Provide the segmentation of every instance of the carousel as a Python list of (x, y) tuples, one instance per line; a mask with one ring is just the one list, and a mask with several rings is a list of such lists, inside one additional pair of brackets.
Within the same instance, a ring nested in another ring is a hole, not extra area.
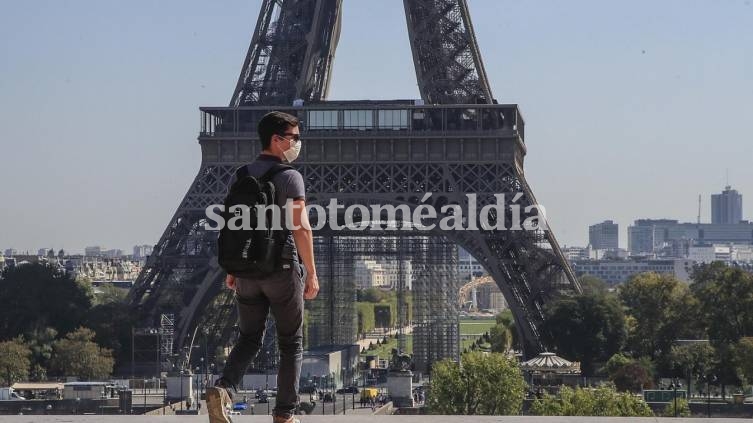
[(581, 371), (579, 362), (572, 362), (560, 357), (553, 353), (549, 352), (545, 352), (532, 359), (521, 363), (520, 368), (524, 373), (531, 388), (544, 388), (548, 390), (556, 389), (562, 385), (566, 385), (577, 384)]

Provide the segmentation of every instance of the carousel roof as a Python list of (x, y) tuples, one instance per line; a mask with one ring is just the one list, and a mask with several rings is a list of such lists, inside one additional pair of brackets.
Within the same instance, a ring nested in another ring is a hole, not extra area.
[(575, 362), (571, 362), (560, 357), (553, 353), (545, 352), (532, 359), (521, 363), (520, 366), (523, 370), (529, 371), (544, 372), (567, 373), (580, 373), (580, 363)]

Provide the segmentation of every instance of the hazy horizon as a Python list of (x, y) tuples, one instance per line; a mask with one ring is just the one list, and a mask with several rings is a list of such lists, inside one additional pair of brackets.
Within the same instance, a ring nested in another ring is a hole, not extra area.
[[(627, 227), (637, 218), (667, 218), (696, 222), (699, 193), (702, 197), (702, 221), (710, 222), (710, 196), (729, 184), (743, 195), (743, 218), (753, 220), (753, 167), (753, 33), (751, 0), (718, 3), (674, 0), (660, 3), (540, 2), (469, 0), (475, 31), (495, 97), (501, 103), (519, 103), (526, 122), (526, 177), (546, 211), (560, 245), (587, 245), (588, 225), (610, 219), (620, 224), (620, 246), (627, 247)], [(13, 247), (21, 251), (52, 247), (80, 253), (89, 244), (130, 251), (134, 245), (156, 243), (196, 175), (201, 156), (197, 141), (200, 106), (226, 106), (232, 93), (259, 13), (260, 0), (228, 0), (219, 6), (193, 0), (126, 3), (83, 0), (62, 3), (50, 0), (6, 4), (0, 19), (0, 124), (3, 128), (0, 173), (3, 182), (0, 212), (0, 251)], [(344, 0), (343, 31), (335, 62), (330, 99), (406, 99), (419, 98), (401, 0), (370, 2)]]

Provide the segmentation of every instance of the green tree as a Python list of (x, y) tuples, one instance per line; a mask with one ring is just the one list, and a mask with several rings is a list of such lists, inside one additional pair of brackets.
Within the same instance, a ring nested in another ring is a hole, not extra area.
[(99, 287), (100, 292), (94, 296), (94, 304), (99, 305), (114, 303), (124, 303), (127, 295), (127, 291), (128, 290), (116, 287), (111, 284), (107, 283), (103, 284)]
[(605, 365), (604, 369), (610, 380), (614, 383), (617, 390), (623, 392), (639, 392), (643, 389), (647, 389), (653, 387), (653, 363), (646, 357), (636, 360), (621, 353), (617, 353), (610, 358)]
[(609, 286), (601, 279), (597, 277), (589, 275), (584, 275), (579, 278), (579, 280), (583, 294), (588, 295), (600, 296), (609, 294)]
[[(662, 416), (665, 417), (691, 417), (691, 411), (689, 406), (689, 402), (685, 399), (681, 398), (677, 398), (676, 401), (670, 401), (667, 405), (663, 411)], [(677, 411), (675, 411), (675, 403), (676, 405)]]
[(112, 350), (101, 347), (94, 342), (95, 334), (91, 329), (81, 327), (54, 343), (54, 354), (52, 359), (53, 367), (62, 376), (75, 376), (83, 380), (99, 380), (109, 377), (112, 373), (114, 362), (112, 355)]
[(358, 302), (356, 303), (357, 311), (358, 333), (363, 334), (372, 331), (375, 327), (375, 322), (374, 303)]
[(650, 369), (644, 364), (638, 361), (632, 361), (618, 369), (610, 378), (613, 382), (619, 391), (626, 392), (638, 393), (645, 389), (653, 388), (653, 378)]
[(505, 310), (496, 316), (496, 324), (489, 331), (486, 340), (491, 346), (491, 351), (493, 352), (506, 353), (510, 348), (514, 348), (517, 344), (517, 333), (513, 316), (509, 310)]
[(715, 365), (715, 359), (716, 353), (713, 347), (707, 343), (694, 343), (690, 344), (676, 345), (672, 346), (668, 357), (669, 367), (675, 375), (686, 378), (686, 385), (690, 390), (690, 385), (693, 380), (710, 373)]
[(363, 290), (359, 291), (359, 301), (365, 302), (378, 303), (387, 300), (391, 296), (390, 292), (386, 292), (381, 290), (377, 288), (368, 288)]
[(530, 410), (531, 414), (543, 416), (591, 416), (614, 417), (651, 417), (653, 413), (646, 403), (631, 394), (617, 392), (612, 386), (602, 386), (594, 389), (577, 387), (575, 389), (564, 386), (560, 389), (559, 396), (553, 396), (545, 394), (543, 398), (536, 399), (533, 403)]
[(120, 302), (109, 302), (107, 303), (98, 305), (90, 309), (83, 321), (83, 326), (89, 328), (96, 334), (94, 339), (97, 344), (113, 351), (113, 355), (118, 364), (130, 363), (131, 357), (131, 345), (132, 339), (131, 332), (132, 328), (135, 324), (135, 319), (131, 309), (127, 304)]
[(0, 375), (2, 375), (4, 386), (10, 386), (14, 383), (20, 381), (28, 380), (31, 363), (31, 352), (27, 345), (24, 343), (23, 338), (19, 337), (8, 341), (0, 342)]
[(742, 373), (738, 357), (740, 353), (738, 343), (742, 338), (753, 336), (753, 278), (753, 274), (738, 268), (733, 268), (719, 262), (694, 268), (692, 290), (700, 303), (701, 317), (708, 325), (708, 336), (716, 352), (716, 365), (714, 371), (723, 389), (725, 384), (741, 384), (749, 377)]
[(633, 359), (627, 356), (622, 353), (616, 353), (607, 361), (603, 369), (606, 374), (610, 376), (614, 374), (622, 367), (634, 361)]
[(629, 331), (628, 345), (634, 356), (647, 356), (654, 360), (665, 357), (669, 353), (671, 346), (676, 339), (687, 338), (694, 338), (701, 334), (697, 313), (698, 303), (686, 285), (671, 275), (649, 272), (633, 276), (619, 288), (619, 297), (629, 314), (633, 317), (628, 325)]
[(53, 354), (53, 345), (58, 334), (56, 330), (48, 327), (41, 330), (36, 330), (26, 336), (26, 342), (31, 352), (31, 362), (30, 379), (34, 381), (42, 381), (47, 380), (47, 369), (50, 365), (50, 360)]
[(710, 265), (706, 265), (696, 268), (693, 274), (694, 283), (690, 286), (698, 299), (704, 320), (708, 323), (708, 333), (712, 342), (716, 344), (735, 344), (741, 337), (753, 336), (753, 273), (747, 272), (738, 268), (729, 267), (717, 262)]
[(601, 295), (580, 295), (573, 297), (566, 297), (556, 301), (547, 308), (542, 328), (542, 333), (549, 344), (555, 346), (557, 353), (568, 359), (580, 361), (582, 371), (585, 376), (593, 375), (596, 362), (605, 361), (622, 349), (627, 336), (624, 315), (619, 302), (614, 298)]
[(735, 347), (735, 351), (734, 352), (736, 357), (735, 362), (736, 362), (740, 379), (749, 385), (753, 384), (753, 337), (745, 337), (740, 339)]
[(3, 305), (0, 309), (0, 339), (7, 339), (49, 327), (53, 328), (60, 333), (67, 333), (80, 325), (83, 318), (91, 306), (91, 296), (84, 286), (78, 284), (72, 276), (55, 265), (41, 263), (37, 264), (26, 264), (5, 269), (0, 280), (0, 296), (3, 300)]
[(518, 414), (522, 407), (526, 386), (516, 362), (503, 354), (474, 352), (461, 355), (461, 363), (445, 360), (435, 363), (432, 369), (431, 385), (427, 402), (428, 410), (433, 414), (466, 415), (507, 415)]

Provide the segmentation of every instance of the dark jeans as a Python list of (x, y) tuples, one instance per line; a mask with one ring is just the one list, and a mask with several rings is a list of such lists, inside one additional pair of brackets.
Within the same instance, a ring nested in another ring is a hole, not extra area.
[(231, 383), (234, 387), (238, 387), (248, 367), (260, 349), (264, 335), (266, 318), (270, 310), (275, 319), (280, 357), (277, 380), (278, 389), (274, 414), (287, 417), (292, 415), (298, 403), (298, 389), (302, 359), (302, 346), (304, 268), (294, 261), (290, 270), (282, 270), (262, 279), (236, 279), (236, 297), (239, 319), (240, 337), (229, 356), (224, 369), (222, 378)]

